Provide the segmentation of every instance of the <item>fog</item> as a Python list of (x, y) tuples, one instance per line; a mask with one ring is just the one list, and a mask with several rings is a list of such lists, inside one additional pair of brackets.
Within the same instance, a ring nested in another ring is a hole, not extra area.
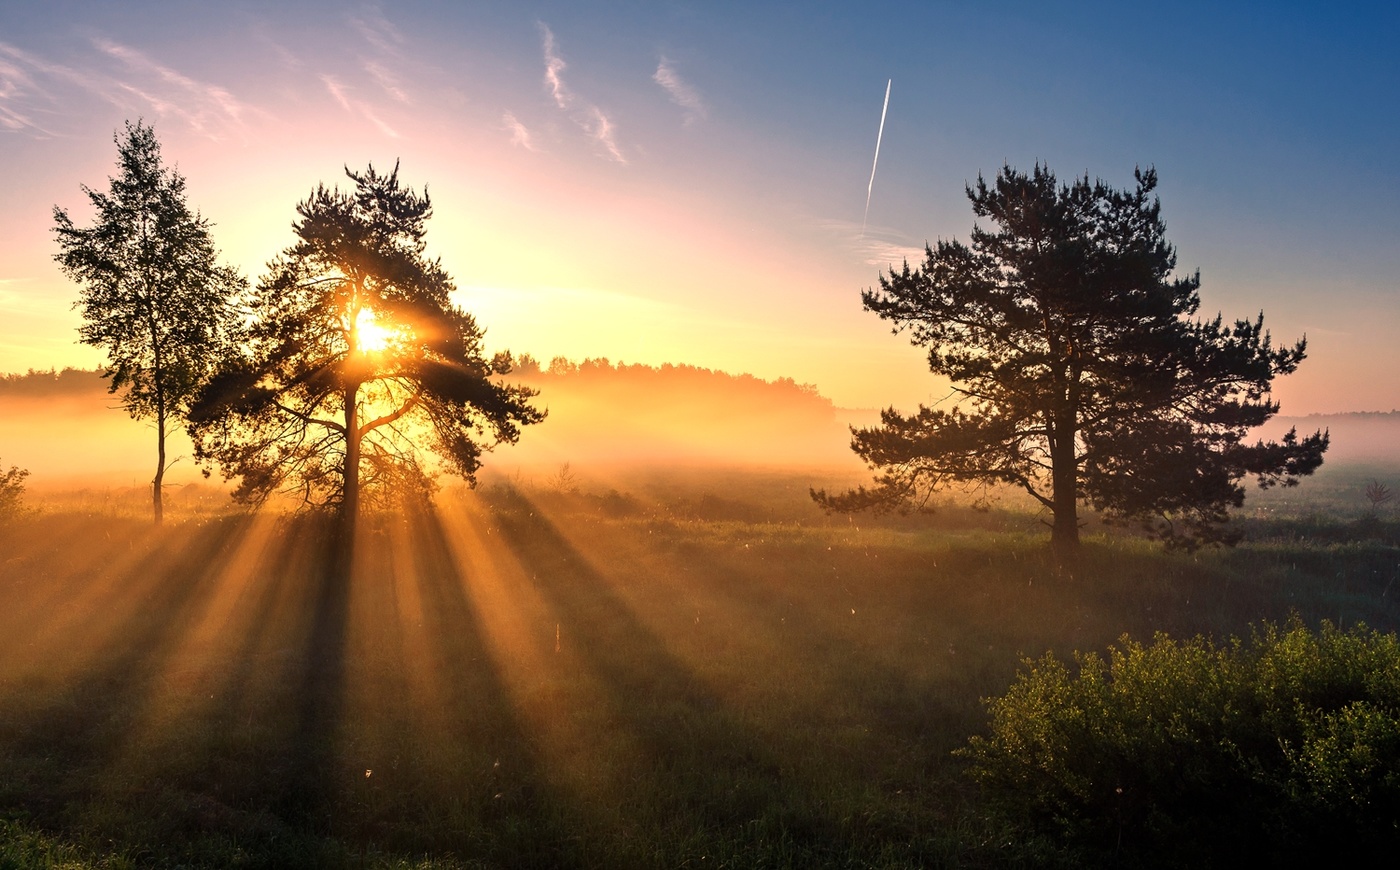
[[(879, 422), (875, 409), (840, 409), (813, 387), (784, 379), (772, 381), (681, 365), (656, 367), (558, 359), (545, 368), (527, 356), (508, 380), (538, 389), (537, 405), (549, 411), (545, 422), (525, 428), (517, 445), (501, 445), (487, 455), (481, 478), (486, 482), (511, 479), (546, 485), (625, 488), (638, 472), (706, 472), (721, 468), (807, 474), (816, 487), (850, 485), (869, 477), (849, 447), (851, 425), (866, 426)], [(155, 434), (151, 422), (131, 419), (96, 371), (69, 370), (0, 376), (0, 465), (28, 469), (27, 489), (34, 495), (144, 492), (154, 474)], [(1260, 437), (1278, 438), (1295, 425), (1302, 436), (1326, 428), (1333, 437), (1320, 478), (1351, 467), (1392, 466), (1400, 456), (1400, 411), (1276, 418), (1260, 430)], [(190, 441), (178, 431), (170, 437), (169, 499), (216, 500), (219, 476), (206, 480), (192, 461)]]
[[(483, 478), (524, 477), (539, 481), (558, 474), (565, 463), (578, 479), (606, 478), (625, 468), (701, 469), (723, 467), (821, 471), (843, 475), (857, 475), (863, 468), (849, 449), (849, 425), (874, 422), (876, 412), (840, 410), (813, 388), (785, 380), (772, 382), (687, 366), (615, 366), (604, 360), (575, 364), (559, 361), (547, 370), (534, 365), (527, 364), (507, 379), (539, 390), (536, 404), (549, 410), (545, 422), (525, 428), (517, 445), (500, 445), (486, 457)], [(69, 370), (0, 377), (0, 464), (29, 469), (28, 490), (37, 494), (89, 489), (147, 488), (155, 470), (155, 432), (151, 422), (131, 419), (96, 371)], [(166, 478), (174, 490), (194, 484), (218, 484), (218, 474), (207, 482), (191, 460), (192, 447), (182, 432), (170, 437), (168, 452), (177, 459)]]
[[(107, 393), (107, 382), (94, 372), (69, 369), (58, 373), (31, 373), (25, 376), (13, 375), (0, 379), (0, 464), (28, 469), (30, 475), (25, 486), (34, 493), (89, 488), (148, 486), (154, 474), (156, 437), (152, 422), (133, 420), (120, 406), (119, 398)], [(202, 479), (189, 457), (192, 448), (181, 432), (169, 441), (170, 455), (182, 457), (167, 476), (167, 482), (178, 485)]]

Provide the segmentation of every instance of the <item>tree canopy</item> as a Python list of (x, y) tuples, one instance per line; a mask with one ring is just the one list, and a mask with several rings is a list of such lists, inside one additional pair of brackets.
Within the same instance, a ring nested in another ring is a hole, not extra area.
[(425, 224), (433, 212), (429, 198), (399, 184), (397, 164), (391, 173), (345, 171), (354, 186), (349, 191), (320, 185), (297, 207), (296, 242), (274, 261), (248, 300), (247, 321), (238, 336), (239, 353), (230, 357), (205, 389), (191, 416), (197, 458), (238, 481), (234, 498), (256, 504), (278, 490), (293, 493), (308, 505), (333, 506), (352, 518), (358, 511), (362, 489), (372, 498), (427, 492), (432, 486), (420, 444), (434, 451), (448, 469), (473, 483), (485, 448), (518, 439), (520, 428), (545, 416), (529, 403), (535, 391), (499, 382), (511, 370), (508, 353), (485, 359), (480, 327), (449, 299), (455, 286), (439, 261), (425, 258)]
[(923, 266), (881, 274), (878, 288), (862, 292), (863, 305), (928, 350), (929, 369), (952, 380), (956, 401), (948, 408), (922, 407), (910, 416), (888, 408), (877, 427), (853, 429), (853, 450), (879, 473), (875, 485), (836, 495), (812, 493), (828, 509), (886, 508), (925, 500), (930, 492), (951, 484), (1007, 484), (1024, 490), (1052, 514), (1052, 544), (1059, 554), (1072, 557), (1079, 545), (1079, 504), (1086, 503), (1111, 520), (1139, 522), (1153, 534), (1179, 546), (1230, 540), (1227, 509), (1243, 504), (1242, 478), (1254, 474), (1261, 486), (1291, 485), (1320, 466), (1329, 438), (1322, 431), (1301, 439), (1293, 430), (1277, 442), (1244, 443), (1249, 433), (1279, 411), (1270, 391), (1273, 378), (1293, 372), (1305, 357), (1306, 341), (1275, 348), (1260, 316), (1232, 323), (1198, 317), (1200, 275), (1175, 276), (1176, 252), (1165, 236), (1154, 170), (1137, 170), (1135, 188), (1120, 191), (1086, 177), (1061, 186), (1048, 168), (1038, 165), (1030, 175), (1005, 167), (991, 185), (981, 177), (966, 190), (976, 216), (992, 221), (994, 230), (974, 225), (970, 244), (942, 240), (927, 249)]
[(54, 257), (66, 274), (84, 287), (77, 305), (82, 310), (81, 342), (106, 349), (110, 391), (121, 395), (122, 406), (135, 418), (155, 420), (158, 460), (152, 485), (155, 522), (162, 521), (163, 476), (167, 468), (166, 435), (180, 420), (217, 359), (223, 355), (230, 322), (229, 299), (247, 285), (233, 268), (218, 265), (208, 221), (187, 206), (184, 177), (163, 165), (159, 144), (151, 127), (127, 122), (124, 135), (116, 135), (119, 173), (104, 193), (82, 186), (97, 215), (93, 226), (78, 228), (63, 208), (53, 209), (60, 252)]

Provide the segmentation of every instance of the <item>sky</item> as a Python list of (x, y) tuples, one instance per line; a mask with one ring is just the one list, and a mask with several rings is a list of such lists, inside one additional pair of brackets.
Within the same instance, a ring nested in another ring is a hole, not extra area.
[(397, 2), (70, 2), (0, 3), (0, 372), (101, 364), (101, 350), (77, 344), (76, 288), (54, 264), (53, 207), (66, 208), (80, 226), (92, 220), (81, 185), (104, 189), (115, 168), (114, 134), (129, 119), (153, 124), (165, 160), (187, 178), (189, 202), (210, 220), (223, 258), (256, 282), (268, 260), (291, 243), (295, 207), (318, 183), (345, 184), (344, 169), (400, 167), (400, 179), (433, 198), (426, 243), (456, 280), (456, 300), (486, 327), (488, 350), (654, 364), (670, 361), (813, 384), (842, 407), (912, 406), (942, 400), (948, 387), (928, 373), (923, 353), (861, 308), (860, 291), (938, 238), (967, 238), (974, 220), (964, 189), (980, 175), (1045, 163), (1064, 180), (1086, 174), (1124, 188), (1138, 166), (1156, 166), (1164, 219), (1182, 271), (1201, 270), (1202, 314), (1264, 318), (1279, 343), (1307, 336), (1310, 359), (1274, 387), (1286, 415), (1400, 408), (1400, 51), (1400, 12), (1384, 4), (1059, 3)]

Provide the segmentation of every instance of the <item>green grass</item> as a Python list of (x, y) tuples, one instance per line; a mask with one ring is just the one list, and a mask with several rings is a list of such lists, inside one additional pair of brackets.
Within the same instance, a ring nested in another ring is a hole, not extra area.
[(0, 866), (724, 867), (885, 867), (1034, 865), (1036, 855), (983, 817), (955, 749), (987, 727), (982, 698), (1005, 692), (1024, 656), (1103, 649), (1124, 634), (1239, 635), (1261, 619), (1400, 625), (1395, 543), (1375, 536), (1265, 534), (1235, 550), (1170, 555), (1139, 539), (1090, 534), (1081, 570), (1065, 577), (1050, 565), (1036, 518), (1009, 510), (981, 513), (948, 506), (932, 517), (826, 518), (812, 508), (800, 481), (754, 477), (683, 483), (662, 479), (574, 493), (496, 487), (474, 496), (446, 492), (435, 517), (378, 516), (361, 533), (349, 582), (337, 582), (328, 528), (314, 518), (272, 520), (196, 512), (159, 530), (121, 511), (40, 510), (0, 530), (0, 819)]

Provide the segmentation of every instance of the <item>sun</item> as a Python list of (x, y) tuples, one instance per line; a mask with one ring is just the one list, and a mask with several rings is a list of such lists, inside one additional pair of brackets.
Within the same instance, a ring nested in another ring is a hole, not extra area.
[(361, 308), (356, 319), (356, 329), (359, 351), (367, 354), (380, 353), (386, 350), (393, 335), (392, 331), (379, 323), (373, 312), (367, 308)]

